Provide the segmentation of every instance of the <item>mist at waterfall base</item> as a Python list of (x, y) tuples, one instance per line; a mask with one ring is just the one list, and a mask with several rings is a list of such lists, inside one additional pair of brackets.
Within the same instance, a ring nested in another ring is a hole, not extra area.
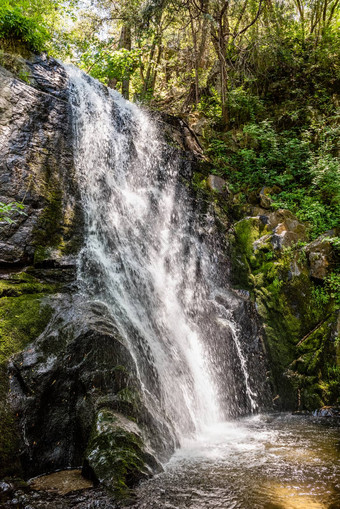
[[(180, 158), (176, 150), (167, 146), (159, 134), (157, 124), (144, 111), (74, 68), (69, 66), (75, 145), (75, 160), (86, 218), (85, 244), (79, 257), (78, 278), (84, 298), (100, 302), (106, 306), (133, 356), (145, 405), (156, 420), (169, 430), (174, 442), (181, 446), (161, 474), (138, 488), (136, 508), (218, 507), (223, 508), (325, 508), (339, 487), (336, 483), (336, 470), (340, 461), (333, 456), (326, 462), (323, 447), (312, 453), (311, 440), (320, 443), (323, 432), (313, 423), (308, 436), (300, 422), (287, 419), (256, 416), (237, 421), (231, 420), (258, 411), (268, 399), (264, 360), (258, 355), (259, 339), (256, 324), (250, 318), (249, 305), (230, 288), (223, 244), (216, 234), (215, 220), (209, 208), (202, 214), (185, 180), (191, 166)], [(335, 430), (330, 430), (326, 447), (328, 452), (335, 444)], [(262, 492), (256, 497), (257, 483), (263, 483)], [(297, 434), (301, 444), (296, 449), (293, 443)], [(295, 496), (300, 496), (300, 505), (294, 505)], [(317, 480), (322, 474), (327, 481)]]

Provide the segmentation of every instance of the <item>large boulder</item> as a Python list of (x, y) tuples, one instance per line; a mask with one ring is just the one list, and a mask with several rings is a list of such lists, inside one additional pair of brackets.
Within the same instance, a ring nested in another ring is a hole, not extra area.
[(210, 190), (219, 194), (226, 198), (230, 195), (230, 192), (228, 188), (227, 182), (222, 178), (216, 175), (214, 175), (210, 174), (207, 179), (207, 185)]
[[(120, 334), (105, 304), (86, 302), (83, 297), (64, 294), (50, 297), (50, 305), (55, 311), (47, 327), (37, 340), (12, 358), (9, 365), (10, 381), (10, 400), (19, 428), (26, 430), (20, 444), (20, 456), (26, 475), (32, 476), (66, 467), (78, 466), (82, 464), (87, 449), (86, 457), (96, 479), (105, 481), (110, 486), (114, 484), (107, 476), (114, 479), (117, 472), (103, 474), (102, 465), (122, 455), (123, 444), (117, 439), (115, 449), (112, 437), (113, 429), (112, 419), (106, 424), (106, 415), (121, 415), (119, 428), (135, 435), (143, 461), (132, 466), (126, 465), (120, 475), (120, 481), (130, 483), (126, 476), (133, 482), (139, 478), (136, 470), (139, 465), (142, 476), (159, 466), (154, 457), (153, 446), (157, 446), (159, 455), (165, 454), (165, 443), (174, 443), (169, 437), (162, 442), (163, 451), (159, 451), (159, 444), (155, 439), (161, 434), (142, 402), (141, 388), (139, 384), (134, 361), (124, 340)], [(110, 442), (110, 451), (105, 450), (108, 439)], [(130, 435), (126, 437), (127, 442), (135, 439)], [(127, 430), (129, 419), (131, 429)]]
[(336, 232), (332, 230), (320, 236), (315, 240), (307, 245), (304, 249), (308, 259), (309, 264), (310, 276), (318, 280), (324, 280), (326, 276), (330, 273), (331, 269), (335, 267), (335, 251), (332, 244), (332, 239), (336, 234)]
[(84, 472), (88, 475), (94, 474), (95, 480), (99, 481), (107, 488), (115, 494), (116, 498), (128, 497), (129, 487), (163, 469), (156, 459), (153, 451), (147, 448), (142, 430), (135, 421), (109, 409), (101, 409), (98, 413), (85, 456)]

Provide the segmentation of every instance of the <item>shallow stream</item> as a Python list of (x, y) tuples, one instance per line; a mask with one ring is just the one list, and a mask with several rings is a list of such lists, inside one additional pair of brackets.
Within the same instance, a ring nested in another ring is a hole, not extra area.
[(216, 425), (207, 429), (197, 440), (187, 441), (182, 449), (177, 451), (166, 467), (165, 472), (142, 484), (137, 491), (138, 502), (132, 507), (140, 509), (173, 509), (182, 508), (201, 509), (205, 508), (246, 509), (340, 509), (340, 434), (338, 425), (324, 420), (282, 414), (280, 415), (262, 415)]

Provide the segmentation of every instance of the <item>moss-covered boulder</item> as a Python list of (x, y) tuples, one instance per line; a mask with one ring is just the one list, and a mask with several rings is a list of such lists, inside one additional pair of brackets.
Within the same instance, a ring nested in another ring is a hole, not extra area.
[(161, 466), (157, 461), (151, 451), (146, 448), (141, 430), (135, 422), (118, 413), (108, 409), (101, 409), (98, 413), (88, 446), (85, 455), (86, 461), (84, 470), (87, 472), (91, 471), (92, 475), (107, 488), (114, 493), (117, 498), (128, 497), (131, 489), (138, 481), (162, 470)]
[(307, 256), (309, 266), (310, 276), (318, 280), (324, 280), (331, 270), (336, 268), (337, 260), (336, 254), (333, 245), (333, 240), (336, 236), (337, 231), (333, 230), (320, 236), (305, 247), (305, 252)]
[[(87, 302), (82, 296), (61, 293), (49, 296), (49, 304), (53, 312), (43, 333), (18, 353), (11, 357), (9, 364), (10, 384), (9, 402), (20, 429), (25, 429), (25, 435), (20, 435), (17, 453), (26, 476), (30, 477), (46, 472), (81, 465), (87, 456), (88, 444), (97, 426), (97, 417), (103, 410), (130, 417), (127, 422), (138, 422), (138, 426), (145, 431), (138, 438), (145, 462), (151, 469), (153, 464), (146, 456), (147, 452), (144, 444), (148, 443), (161, 457), (169, 455), (174, 445), (170, 427), (160, 426), (149, 413), (143, 402), (134, 360), (124, 339), (120, 334), (105, 304)], [(96, 477), (101, 480), (101, 475), (93, 468)], [(100, 438), (100, 443), (106, 444), (108, 440)]]
[[(231, 240), (232, 250), (232, 274), (234, 285), (250, 291), (263, 324), (272, 376), (272, 383), (277, 407), (284, 409), (314, 409), (324, 405), (337, 403), (339, 396), (335, 388), (340, 380), (340, 371), (337, 359), (337, 306), (338, 298), (335, 291), (325, 285), (320, 285), (311, 278), (310, 260), (308, 254), (316, 249), (315, 243), (305, 245), (306, 228), (288, 211), (281, 210), (264, 216), (246, 217), (236, 223)], [(292, 236), (284, 236), (287, 241), (278, 245), (274, 237), (283, 232), (291, 232)], [(333, 259), (336, 255), (334, 249), (327, 254)], [(330, 263), (327, 267), (327, 274), (330, 274)], [(328, 247), (333, 243), (328, 241)]]
[(55, 290), (57, 285), (47, 284), (24, 272), (8, 275), (6, 279), (0, 280), (0, 417), (1, 423), (0, 446), (0, 476), (21, 473), (21, 467), (18, 454), (20, 447), (20, 443), (18, 427), (18, 417), (9, 404), (9, 397), (8, 393), (10, 381), (8, 375), (7, 364), (12, 355), (20, 351), (44, 330), (51, 316), (51, 309), (45, 296)]

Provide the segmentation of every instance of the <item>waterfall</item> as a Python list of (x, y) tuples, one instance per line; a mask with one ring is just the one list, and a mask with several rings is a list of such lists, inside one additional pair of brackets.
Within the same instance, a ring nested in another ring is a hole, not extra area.
[(238, 300), (229, 290), (225, 290), (226, 278), (224, 269), (218, 273), (218, 254), (209, 243), (209, 214), (203, 227), (196, 221), (194, 200), (180, 175), (181, 161), (177, 151), (165, 144), (158, 131), (157, 124), (139, 107), (123, 99), (117, 91), (109, 90), (70, 65), (67, 70), (70, 79), (76, 167), (85, 215), (86, 227), (85, 243), (78, 262), (78, 279), (85, 297), (105, 303), (134, 359), (145, 402), (153, 415), (164, 416), (172, 423), (178, 437), (200, 430), (204, 426), (222, 420), (226, 417), (255, 410), (257, 403), (237, 327), (232, 316)]

